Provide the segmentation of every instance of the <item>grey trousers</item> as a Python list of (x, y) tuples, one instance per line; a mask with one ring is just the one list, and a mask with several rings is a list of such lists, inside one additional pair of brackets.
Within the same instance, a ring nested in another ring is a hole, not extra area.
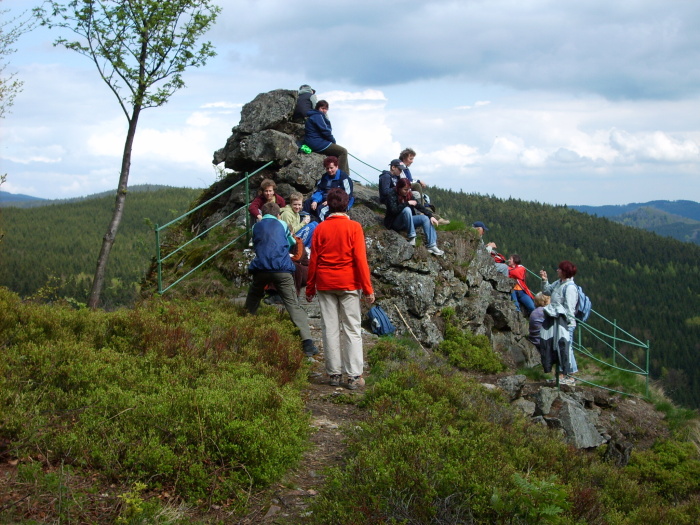
[(265, 294), (265, 286), (270, 283), (274, 284), (276, 289), (283, 301), (285, 307), (292, 321), (300, 331), (302, 341), (312, 338), (308, 322), (308, 318), (306, 313), (299, 304), (294, 281), (294, 277), (291, 273), (283, 272), (258, 272), (253, 274), (253, 280), (249, 288), (245, 304), (246, 310), (251, 314), (255, 314)]
[(353, 377), (363, 375), (363, 351), (361, 329), (360, 290), (351, 291), (337, 290), (322, 291), (317, 292), (323, 327), (323, 337), (326, 372), (330, 375), (346, 374)]

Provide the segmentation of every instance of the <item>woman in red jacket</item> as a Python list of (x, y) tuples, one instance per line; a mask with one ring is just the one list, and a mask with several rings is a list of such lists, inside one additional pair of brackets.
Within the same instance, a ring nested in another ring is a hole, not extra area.
[(512, 254), (507, 262), (508, 266), (508, 276), (516, 281), (513, 289), (511, 293), (512, 298), (516, 305), (516, 310), (520, 312), (521, 308), (527, 318), (535, 307), (534, 300), (534, 296), (527, 286), (526, 281), (526, 268), (521, 265), (521, 257), (517, 254)]
[(370, 305), (375, 299), (367, 261), (364, 233), (360, 224), (350, 219), (346, 212), (349, 200), (348, 194), (342, 188), (335, 188), (328, 191), (327, 202), (330, 211), (325, 220), (316, 227), (313, 237), (306, 290), (306, 298), (310, 303), (317, 294), (321, 311), (326, 371), (330, 377), (330, 386), (339, 386), (342, 373), (347, 374), (347, 388), (353, 390), (364, 385), (363, 372), (363, 354), (361, 330), (360, 296), (362, 292)]

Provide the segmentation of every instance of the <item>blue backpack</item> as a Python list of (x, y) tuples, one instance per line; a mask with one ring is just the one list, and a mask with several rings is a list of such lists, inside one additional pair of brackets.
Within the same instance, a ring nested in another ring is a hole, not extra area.
[(588, 319), (592, 310), (592, 303), (588, 296), (585, 294), (580, 286), (574, 283), (572, 284), (576, 285), (578, 297), (577, 302), (574, 313), (576, 318), (581, 321), (586, 322)]
[(367, 317), (370, 321), (372, 333), (380, 336), (385, 335), (391, 335), (395, 333), (395, 328), (385, 311), (379, 306), (374, 306), (367, 312)]

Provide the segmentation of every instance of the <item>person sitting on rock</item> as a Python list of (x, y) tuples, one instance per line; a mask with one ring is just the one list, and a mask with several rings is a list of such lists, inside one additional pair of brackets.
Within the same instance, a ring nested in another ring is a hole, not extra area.
[(437, 218), (440, 225), (446, 225), (450, 223), (450, 221), (441, 217), (436, 213), (435, 206), (430, 203), (423, 191), (427, 187), (426, 183), (420, 180), (414, 180), (409, 168), (413, 164), (416, 154), (414, 150), (410, 148), (406, 148), (399, 154), (399, 160), (406, 166), (403, 170), (404, 175), (412, 184), (412, 192), (414, 199), (424, 206), (431, 209), (433, 211), (433, 215)]
[(292, 118), (292, 122), (304, 123), (308, 112), (314, 109), (317, 102), (316, 91), (306, 84), (299, 87), (296, 105)]
[(379, 196), (381, 204), (386, 204), (386, 200), (389, 193), (393, 192), (398, 180), (406, 177), (403, 172), (407, 167), (398, 159), (393, 159), (389, 165), (389, 170), (383, 170), (379, 176)]
[(535, 307), (533, 300), (534, 296), (527, 286), (526, 281), (526, 268), (521, 263), (521, 257), (517, 254), (512, 254), (507, 261), (508, 269), (508, 276), (516, 282), (511, 292), (511, 296), (516, 306), (516, 310), (519, 312), (522, 310), (526, 317), (530, 316)]
[(540, 343), (540, 331), (545, 318), (544, 307), (550, 303), (550, 297), (541, 292), (540, 292), (534, 296), (534, 310), (530, 313), (529, 322), (529, 334), (528, 339), (539, 351)]
[(408, 243), (415, 246), (416, 233), (415, 228), (419, 226), (423, 228), (427, 250), (434, 255), (441, 256), (445, 253), (437, 247), (437, 234), (434, 227), (438, 222), (429, 209), (425, 208), (412, 198), (410, 181), (404, 177), (397, 181), (397, 185), (387, 196), (385, 204), (387, 208), (384, 223), (387, 228), (397, 231), (406, 231)]
[(280, 195), (276, 194), (277, 185), (272, 179), (265, 179), (261, 182), (258, 194), (251, 203), (248, 209), (253, 221), (260, 221), (264, 217), (261, 209), (263, 205), (268, 202), (274, 202), (281, 208), (285, 206), (285, 200)]
[(252, 276), (252, 281), (249, 287), (245, 305), (247, 312), (255, 315), (265, 294), (265, 289), (268, 284), (272, 284), (281, 297), (286, 309), (301, 335), (304, 353), (308, 358), (319, 353), (312, 339), (307, 314), (301, 307), (298, 301), (293, 274), (297, 271), (295, 265), (290, 256), (290, 249), (297, 244), (294, 237), (290, 234), (286, 223), (279, 219), (280, 209), (276, 203), (268, 202), (262, 205), (262, 219), (253, 226), (253, 242), (255, 253), (255, 257), (249, 266), (249, 272)]
[(353, 182), (346, 173), (339, 168), (339, 159), (334, 156), (329, 156), (325, 158), (323, 163), (325, 172), (317, 182), (314, 191), (309, 199), (305, 202), (304, 207), (312, 216), (319, 221), (323, 221), (328, 213), (327, 196), (329, 191), (334, 188), (342, 188), (349, 197), (348, 211), (354, 203), (353, 188)]
[(316, 104), (315, 108), (307, 113), (307, 119), (305, 125), (305, 132), (304, 143), (314, 152), (323, 153), (330, 156), (337, 156), (340, 169), (345, 173), (349, 175), (350, 171), (348, 163), (348, 154), (347, 149), (336, 144), (336, 140), (333, 135), (330, 121), (327, 117), (329, 106), (328, 102), (324, 100), (320, 100)]
[(292, 192), (289, 197), (290, 203), (281, 210), (281, 219), (287, 223), (292, 234), (301, 239), (305, 247), (310, 247), (313, 233), (318, 222), (312, 221), (309, 213), (302, 210), (303, 206), (303, 195), (299, 192)]
[[(498, 272), (506, 276), (509, 276), (509, 268), (505, 256), (496, 251), (497, 247), (496, 242), (490, 242), (484, 245), (486, 250), (492, 258)], [(476, 229), (480, 236), (483, 237), (484, 233), (489, 230), (482, 221), (477, 221), (472, 224), (472, 227)]]

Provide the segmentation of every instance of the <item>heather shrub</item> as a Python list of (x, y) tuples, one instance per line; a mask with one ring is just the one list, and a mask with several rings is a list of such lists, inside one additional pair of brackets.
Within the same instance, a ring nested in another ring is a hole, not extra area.
[(292, 324), (273, 309), (262, 309), (258, 317), (244, 317), (231, 304), (210, 302), (181, 303), (158, 299), (128, 310), (111, 313), (23, 303), (0, 291), (0, 303), (7, 307), (1, 314), (3, 352), (0, 406), (0, 432), (17, 456), (38, 451), (46, 461), (98, 470), (109, 479), (139, 481), (151, 489), (165, 487), (190, 500), (227, 501), (243, 506), (251, 488), (269, 485), (297, 462), (306, 445), (309, 426), (299, 388), (305, 380), (300, 343)]
[(452, 322), (455, 312), (449, 308), (445, 308), (442, 313), (445, 321), (444, 340), (437, 346), (437, 350), (445, 355), (451, 365), (463, 370), (470, 370), (488, 373), (496, 373), (502, 371), (505, 367), (498, 355), (494, 352), (490, 342), (485, 335), (476, 335), (467, 330), (461, 329)]

